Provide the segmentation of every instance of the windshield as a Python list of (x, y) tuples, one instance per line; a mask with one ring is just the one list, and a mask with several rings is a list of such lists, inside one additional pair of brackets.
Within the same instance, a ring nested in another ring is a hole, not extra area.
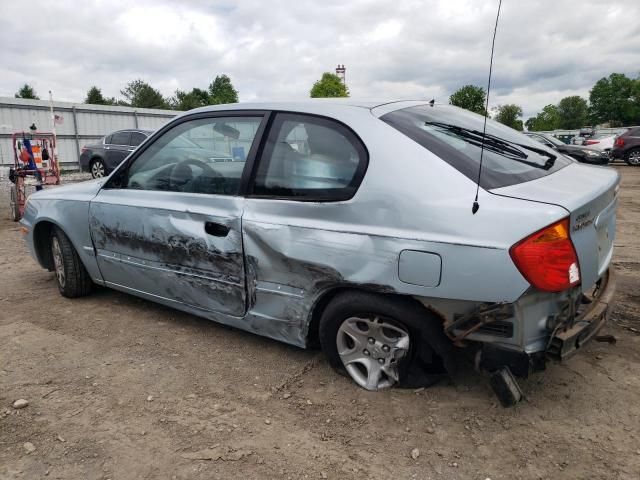
[[(484, 117), (453, 106), (436, 104), (411, 107), (391, 112), (381, 117), (381, 119), (433, 153), (475, 182), (478, 176), (484, 121)], [(480, 186), (486, 189), (497, 188), (533, 180), (547, 175), (571, 163), (567, 159), (523, 134), (492, 120), (487, 120), (484, 145), (483, 164)]]

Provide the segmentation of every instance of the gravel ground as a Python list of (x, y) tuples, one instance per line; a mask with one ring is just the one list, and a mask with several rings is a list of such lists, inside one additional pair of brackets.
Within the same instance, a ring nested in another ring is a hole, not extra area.
[[(619, 167), (623, 180), (614, 263), (619, 271), (617, 302), (606, 332), (618, 337), (615, 345), (592, 343), (565, 365), (549, 365), (548, 370), (521, 383), (527, 399), (513, 409), (500, 408), (485, 379), (467, 367), (454, 379), (426, 390), (392, 390), (370, 394), (332, 372), (319, 352), (305, 351), (232, 329), (114, 291), (100, 289), (89, 297), (69, 301), (58, 294), (52, 273), (41, 270), (26, 252), (16, 224), (9, 220), (7, 180), (0, 180), (0, 479), (72, 478), (95, 479), (273, 479), (388, 479), (640, 479), (640, 227), (640, 168)], [(11, 406), (19, 398), (29, 402), (23, 409)]]

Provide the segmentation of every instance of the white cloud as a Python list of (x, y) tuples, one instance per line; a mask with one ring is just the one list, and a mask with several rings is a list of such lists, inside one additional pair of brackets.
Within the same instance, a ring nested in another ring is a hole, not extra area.
[[(178, 88), (206, 87), (217, 74), (227, 73), (240, 93), (241, 100), (298, 98), (307, 96), (313, 82), (339, 64), (346, 64), (348, 85), (354, 98), (434, 98), (445, 102), (449, 94), (464, 84), (486, 85), (490, 45), (497, 3), (466, 0), (330, 0), (262, 1), (258, 0), (184, 1), (59, 1), (29, 0), (29, 10), (39, 12), (26, 20), (21, 2), (4, 2), (0, 25), (0, 96), (12, 96), (24, 82), (32, 83), (43, 98), (50, 88), (58, 99), (81, 101), (90, 85), (100, 86), (106, 96), (117, 96), (129, 79), (142, 78), (169, 96)], [(514, 102), (523, 106), (525, 117), (569, 94), (588, 95), (588, 90), (600, 78), (615, 71), (637, 76), (640, 70), (640, 24), (628, 20), (640, 17), (640, 3), (635, 0), (584, 0), (577, 5), (573, 0), (530, 2), (504, 0), (496, 44), (492, 105)]]

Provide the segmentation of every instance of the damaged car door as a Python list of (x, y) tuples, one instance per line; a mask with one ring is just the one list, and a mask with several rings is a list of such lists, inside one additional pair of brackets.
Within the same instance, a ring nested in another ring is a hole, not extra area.
[(106, 285), (121, 290), (137, 293), (167, 304), (177, 303), (204, 310), (235, 316), (245, 315), (246, 298), (241, 226), (244, 199), (238, 195), (247, 157), (255, 154), (254, 142), (263, 122), (263, 114), (221, 114), (210, 113), (206, 116), (190, 116), (162, 131), (110, 178), (90, 204), (90, 228), (99, 268)]

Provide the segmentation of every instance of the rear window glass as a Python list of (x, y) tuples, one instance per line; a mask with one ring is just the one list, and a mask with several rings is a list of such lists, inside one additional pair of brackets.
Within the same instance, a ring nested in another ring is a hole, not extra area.
[[(411, 107), (391, 112), (381, 117), (381, 119), (433, 153), (475, 182), (478, 178), (484, 117), (453, 106), (436, 104)], [(572, 162), (544, 145), (512, 129), (492, 120), (487, 120), (482, 172), (480, 186), (486, 189), (491, 189), (521, 183), (543, 177), (568, 165)]]

